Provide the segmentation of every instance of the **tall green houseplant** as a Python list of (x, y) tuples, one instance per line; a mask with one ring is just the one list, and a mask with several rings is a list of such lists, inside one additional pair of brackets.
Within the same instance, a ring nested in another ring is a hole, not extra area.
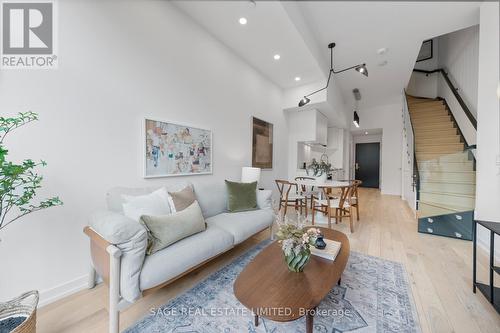
[(34, 200), (37, 191), (41, 186), (43, 177), (36, 173), (36, 169), (41, 166), (47, 166), (44, 160), (36, 162), (30, 159), (24, 160), (18, 164), (7, 160), (8, 151), (4, 145), (5, 138), (8, 134), (22, 126), (34, 121), (38, 120), (38, 114), (30, 112), (19, 113), (16, 117), (0, 117), (0, 231), (8, 225), (22, 217), (34, 212), (50, 207), (62, 205), (62, 201), (57, 197), (48, 198), (35, 203)]

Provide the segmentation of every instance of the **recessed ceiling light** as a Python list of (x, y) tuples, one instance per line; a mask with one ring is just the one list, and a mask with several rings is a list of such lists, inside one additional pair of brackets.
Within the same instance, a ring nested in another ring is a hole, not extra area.
[(274, 60), (279, 60), (280, 59), (280, 55), (279, 54), (275, 54), (274, 56)]
[(383, 55), (383, 54), (387, 53), (388, 49), (384, 47), (385, 48), (381, 48), (377, 50), (377, 52), (379, 55)]
[(239, 20), (239, 23), (242, 25), (246, 25), (247, 23), (247, 19), (245, 17), (241, 17)]
[(368, 133), (369, 132), (365, 131), (365, 135), (368, 135)]
[(296, 78), (295, 76), (295, 81), (300, 81), (301, 79), (301, 78), (297, 76)]

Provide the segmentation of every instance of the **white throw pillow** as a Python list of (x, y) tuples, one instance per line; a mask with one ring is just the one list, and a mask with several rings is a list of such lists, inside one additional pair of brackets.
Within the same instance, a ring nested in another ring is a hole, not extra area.
[(161, 188), (149, 194), (140, 196), (136, 196), (122, 195), (122, 197), (125, 202), (123, 205), (123, 209), (124, 215), (136, 221), (140, 221), (140, 217), (143, 215), (151, 215), (155, 216), (160, 215), (167, 215), (171, 214), (171, 210), (168, 201), (168, 194), (165, 188)]
[(176, 208), (175, 207), (175, 203), (174, 205), (173, 199), (170, 194), (167, 193), (167, 200), (170, 207), (171, 213), (173, 214), (177, 212)]
[(259, 209), (265, 209), (272, 208), (272, 191), (270, 190), (257, 190), (257, 204)]

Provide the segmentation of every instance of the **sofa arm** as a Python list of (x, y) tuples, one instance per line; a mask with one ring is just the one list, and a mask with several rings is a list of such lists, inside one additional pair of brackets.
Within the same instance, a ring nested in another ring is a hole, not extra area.
[(94, 268), (109, 286), (109, 255), (106, 250), (108, 245), (114, 245), (121, 251), (120, 264), (120, 294), (126, 301), (133, 302), (142, 295), (139, 286), (139, 279), (146, 252), (147, 244), (147, 231), (141, 224), (122, 215), (114, 212), (105, 211), (93, 214), (90, 218), (90, 226), (85, 228), (84, 231), (91, 239), (91, 253)]
[(146, 232), (145, 228), (139, 223), (121, 214), (109, 211), (100, 211), (91, 215), (89, 221), (89, 226), (104, 239), (111, 244), (119, 244), (124, 243), (132, 239), (136, 235), (142, 232)]

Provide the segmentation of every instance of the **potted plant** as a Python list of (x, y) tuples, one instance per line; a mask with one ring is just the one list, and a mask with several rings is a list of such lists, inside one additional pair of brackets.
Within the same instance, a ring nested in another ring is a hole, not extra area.
[(295, 272), (302, 272), (310, 259), (310, 246), (314, 246), (317, 238), (321, 235), (321, 231), (316, 228), (310, 228), (306, 230), (305, 223), (301, 221), (301, 216), (298, 214), (296, 222), (291, 221), (286, 217), (277, 216), (278, 229), (276, 236), (282, 248), (285, 260), (289, 270)]
[[(35, 162), (29, 158), (18, 163), (7, 160), (8, 151), (3, 144), (8, 134), (22, 126), (34, 121), (38, 120), (38, 114), (31, 112), (25, 112), (13, 117), (0, 117), (0, 232), (6, 227), (15, 221), (31, 213), (47, 208), (62, 205), (62, 201), (57, 197), (48, 198), (35, 203), (34, 199), (43, 179), (35, 170), (39, 167), (47, 166), (45, 161)], [(38, 302), (38, 291), (30, 291), (6, 303), (0, 303), (0, 332), (36, 332), (36, 306)]]
[(328, 173), (331, 169), (331, 164), (322, 160), (322, 161), (318, 162), (317, 160), (313, 158), (312, 161), (306, 169), (306, 174), (315, 177), (319, 182), (323, 182), (326, 181)]

